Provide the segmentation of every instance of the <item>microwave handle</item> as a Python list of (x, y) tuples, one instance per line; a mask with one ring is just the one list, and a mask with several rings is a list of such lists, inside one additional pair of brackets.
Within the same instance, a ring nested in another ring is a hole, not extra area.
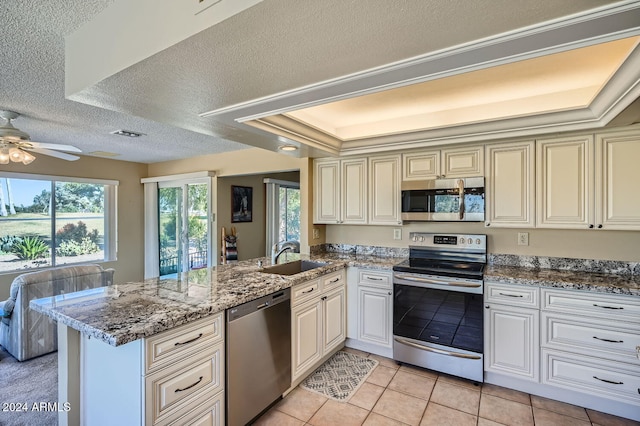
[(459, 219), (462, 220), (464, 219), (465, 204), (464, 199), (464, 180), (462, 179), (457, 180), (459, 195)]

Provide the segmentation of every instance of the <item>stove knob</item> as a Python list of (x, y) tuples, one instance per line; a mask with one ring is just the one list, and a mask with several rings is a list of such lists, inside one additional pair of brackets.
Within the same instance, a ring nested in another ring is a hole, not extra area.
[(465, 243), (465, 239), (461, 237), (459, 240), (459, 244), (463, 244)]
[(481, 240), (480, 239), (476, 239), (476, 244), (479, 245), (481, 244)]
[(418, 240), (418, 237), (417, 236), (413, 236), (412, 240), (415, 242), (419, 241)]
[(424, 242), (425, 241), (425, 237), (423, 236), (420, 237), (420, 242)]
[(468, 244), (472, 244), (473, 242), (473, 241), (470, 237), (467, 241)]

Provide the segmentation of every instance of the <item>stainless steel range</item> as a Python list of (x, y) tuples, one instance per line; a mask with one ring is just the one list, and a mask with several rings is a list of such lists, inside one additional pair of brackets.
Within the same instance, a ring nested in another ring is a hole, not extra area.
[(473, 380), (483, 382), (483, 275), (486, 262), (486, 235), (410, 233), (410, 259), (394, 266), (393, 341), (393, 356), (395, 360)]

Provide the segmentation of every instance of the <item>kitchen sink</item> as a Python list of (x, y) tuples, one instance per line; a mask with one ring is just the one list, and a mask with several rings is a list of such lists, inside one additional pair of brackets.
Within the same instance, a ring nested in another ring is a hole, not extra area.
[(263, 268), (260, 272), (281, 275), (293, 275), (328, 265), (328, 263), (311, 261), (307, 260), (298, 260), (290, 262), (281, 264), (279, 264)]

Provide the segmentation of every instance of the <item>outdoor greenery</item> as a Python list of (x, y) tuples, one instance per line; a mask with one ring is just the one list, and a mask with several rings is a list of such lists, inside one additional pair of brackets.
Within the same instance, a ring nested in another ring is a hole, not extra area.
[(68, 223), (56, 232), (56, 242), (59, 243), (70, 241), (80, 243), (84, 240), (87, 239), (95, 244), (97, 244), (99, 236), (98, 230), (94, 229), (90, 232), (87, 231), (87, 226), (83, 221), (78, 221), (78, 224)]
[(93, 241), (88, 237), (83, 237), (80, 242), (73, 240), (68, 240), (62, 241), (56, 249), (56, 254), (59, 256), (77, 256), (85, 254), (91, 254), (96, 253), (100, 251), (100, 247)]
[(280, 216), (279, 220), (280, 224), (279, 241), (290, 240), (300, 241), (300, 190), (296, 188), (289, 188), (281, 187), (279, 200), (280, 202)]
[(49, 247), (47, 243), (39, 237), (35, 236), (27, 236), (16, 241), (11, 247), (11, 253), (15, 254), (20, 260), (34, 260), (46, 257), (49, 251)]

